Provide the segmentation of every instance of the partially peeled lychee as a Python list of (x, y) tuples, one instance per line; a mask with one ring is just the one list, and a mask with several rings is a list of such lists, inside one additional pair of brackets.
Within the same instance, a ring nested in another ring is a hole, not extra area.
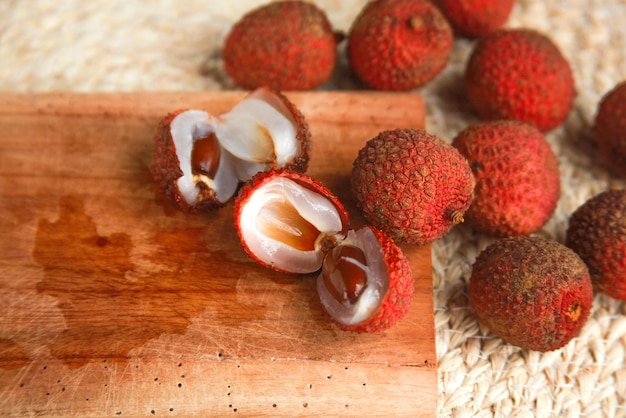
[(308, 165), (310, 149), (310, 131), (302, 113), (281, 93), (265, 88), (260, 88), (253, 91), (228, 112), (215, 116), (203, 110), (193, 109), (180, 110), (170, 114), (162, 120), (154, 139), (152, 170), (159, 191), (187, 212), (200, 212), (224, 206), (235, 194), (241, 184), (260, 171), (281, 168), (304, 172)]
[(246, 183), (235, 200), (234, 209), (235, 223), (242, 246), (249, 256), (259, 264), (281, 272), (304, 274), (319, 272), (317, 279), (317, 292), (324, 310), (340, 329), (358, 332), (382, 331), (389, 328), (407, 313), (413, 294), (413, 280), (408, 261), (400, 249), (387, 235), (373, 227), (366, 226), (356, 230), (349, 230), (348, 215), (343, 205), (330, 191), (319, 182), (304, 174), (285, 170), (261, 172)]

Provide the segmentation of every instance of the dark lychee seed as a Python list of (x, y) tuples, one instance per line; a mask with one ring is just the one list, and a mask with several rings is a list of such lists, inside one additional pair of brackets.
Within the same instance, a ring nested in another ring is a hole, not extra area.
[(211, 133), (204, 137), (200, 138), (194, 140), (191, 155), (191, 161), (192, 173), (205, 175), (212, 179), (215, 177), (219, 164), (220, 154), (219, 143), (215, 134)]
[(332, 294), (338, 302), (354, 304), (357, 300), (367, 285), (367, 277), (364, 269), (367, 265), (364, 252), (360, 248), (349, 245), (341, 245), (334, 248), (325, 255), (322, 271), (324, 281), (331, 294)]

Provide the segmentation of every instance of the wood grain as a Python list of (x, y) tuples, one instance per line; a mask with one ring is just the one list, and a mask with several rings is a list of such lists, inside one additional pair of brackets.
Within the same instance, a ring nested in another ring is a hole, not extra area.
[[(406, 318), (385, 333), (366, 335), (341, 332), (326, 319), (314, 293), (314, 276), (285, 275), (256, 266), (240, 248), (232, 222), (232, 205), (207, 215), (184, 215), (157, 195), (149, 172), (151, 140), (159, 120), (168, 112), (181, 108), (200, 108), (217, 114), (228, 110), (244, 96), (245, 92), (216, 92), (212, 93), (0, 94), (0, 322), (0, 415), (46, 415), (81, 416), (142, 415), (222, 416), (226, 414), (282, 416), (384, 415), (434, 416), (436, 409), (437, 390), (430, 247), (403, 246), (416, 280), (414, 301)], [(307, 118), (314, 139), (309, 172), (336, 193), (349, 210), (354, 227), (363, 222), (349, 193), (349, 177), (353, 159), (364, 142), (386, 128), (424, 126), (424, 105), (419, 95), (375, 92), (286, 93)]]

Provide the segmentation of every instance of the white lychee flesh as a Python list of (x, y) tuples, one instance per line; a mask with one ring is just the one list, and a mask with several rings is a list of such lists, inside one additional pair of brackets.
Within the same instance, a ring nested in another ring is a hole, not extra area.
[[(252, 193), (242, 210), (239, 217), (241, 237), (255, 257), (264, 263), (292, 273), (311, 273), (320, 269), (324, 254), (321, 247), (324, 239), (338, 235), (344, 228), (341, 216), (334, 204), (324, 196), (285, 177), (278, 177), (263, 184)], [(296, 248), (291, 242), (302, 240), (314, 243), (308, 249)], [(299, 226), (307, 223), (313, 226), (313, 232), (318, 235), (311, 237), (311, 230), (306, 230)], [(294, 209), (297, 213), (300, 221), (293, 219)]]
[[(240, 182), (246, 181), (259, 172), (272, 168), (279, 168), (287, 165), (300, 155), (302, 148), (300, 141), (296, 138), (297, 125), (291, 114), (277, 96), (264, 89), (259, 89), (249, 95), (236, 105), (231, 111), (218, 116), (214, 116), (205, 111), (192, 109), (184, 111), (175, 116), (170, 125), (170, 131), (180, 166), (183, 175), (176, 181), (179, 191), (189, 205), (197, 204), (199, 194), (198, 184), (203, 183), (215, 192), (216, 199), (223, 204), (234, 195)], [(219, 141), (220, 161), (214, 178), (192, 173), (191, 158), (194, 141), (213, 132)]]
[(177, 181), (178, 189), (188, 204), (193, 205), (197, 202), (199, 191), (197, 184), (202, 182), (215, 191), (217, 201), (226, 202), (236, 191), (239, 181), (235, 172), (235, 164), (232, 157), (220, 147), (221, 156), (215, 178), (210, 179), (206, 176), (192, 174), (191, 159), (194, 140), (200, 138), (213, 131), (212, 127), (205, 122), (210, 119), (207, 112), (199, 110), (187, 110), (177, 115), (171, 122), (170, 129), (180, 167), (183, 174)]

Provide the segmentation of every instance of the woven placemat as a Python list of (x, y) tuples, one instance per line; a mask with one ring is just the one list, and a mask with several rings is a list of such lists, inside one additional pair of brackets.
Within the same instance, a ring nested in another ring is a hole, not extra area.
[[(249, 0), (185, 0), (163, 0), (149, 4), (124, 0), (86, 1), (3, 0), (0, 5), (0, 91), (59, 91), (219, 90), (236, 88), (223, 72), (219, 49), (229, 28), (242, 13), (264, 2)], [(467, 284), (475, 257), (492, 241), (462, 225), (433, 245), (435, 321), (439, 370), (439, 412), (440, 417), (508, 416), (534, 417), (561, 416), (611, 417), (626, 416), (626, 315), (624, 303), (596, 294), (591, 317), (579, 336), (562, 349), (544, 354), (511, 347), (479, 325), (468, 303)], [(589, 197), (610, 187), (625, 187), (625, 182), (609, 174), (590, 142), (590, 127), (600, 98), (620, 81), (626, 80), (626, 0), (518, 0), (507, 26), (535, 28), (551, 36), (572, 65), (578, 90), (575, 107), (564, 125), (546, 134), (560, 160), (562, 196), (552, 219), (537, 233), (563, 242), (569, 214)], [(427, 102), (427, 129), (449, 141), (467, 125), (477, 121), (464, 98), (462, 75), (474, 42), (457, 39), (448, 67), (433, 81), (418, 91)], [(335, 28), (346, 31), (366, 0), (317, 0), (317, 4), (326, 11)], [(334, 75), (324, 89), (356, 89), (348, 74), (346, 60), (342, 58)]]

